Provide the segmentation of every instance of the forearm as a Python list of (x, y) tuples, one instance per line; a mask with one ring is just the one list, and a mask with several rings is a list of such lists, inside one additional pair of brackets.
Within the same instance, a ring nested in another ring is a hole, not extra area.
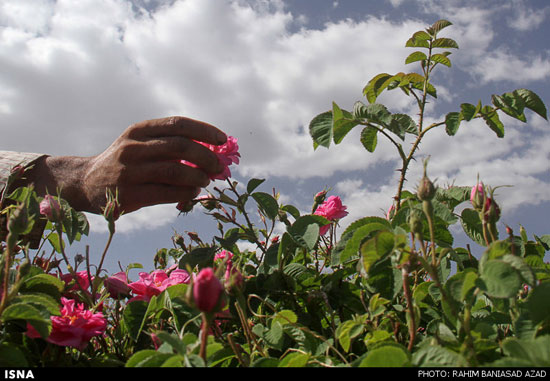
[(83, 187), (83, 181), (90, 158), (71, 156), (46, 156), (37, 160), (32, 167), (25, 174), (23, 179), (18, 181), (13, 184), (12, 188), (20, 186), (33, 184), (34, 188), (38, 195), (42, 196), (49, 194), (57, 196), (58, 194), (70, 204), (74, 208), (81, 211), (98, 212), (97, 208), (93, 208), (88, 200)]

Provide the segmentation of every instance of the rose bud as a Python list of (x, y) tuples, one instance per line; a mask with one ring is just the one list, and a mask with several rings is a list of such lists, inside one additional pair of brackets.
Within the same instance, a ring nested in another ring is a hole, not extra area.
[(59, 221), (62, 215), (61, 206), (58, 200), (56, 200), (52, 195), (46, 195), (39, 205), (40, 213), (45, 216), (48, 220), (53, 221)]
[(481, 182), (471, 188), (470, 200), (472, 204), (472, 206), (476, 209), (481, 209), (483, 206), (483, 204), (485, 196), (484, 186), (482, 182)]
[(119, 272), (104, 280), (104, 284), (111, 297), (118, 299), (123, 298), (129, 296), (131, 290), (128, 285), (127, 277), (125, 272)]
[(212, 268), (208, 267), (202, 269), (194, 280), (193, 283), (193, 296), (196, 307), (203, 312), (213, 312), (222, 305), (223, 301), (222, 299), (224, 287), (220, 280), (216, 277)]

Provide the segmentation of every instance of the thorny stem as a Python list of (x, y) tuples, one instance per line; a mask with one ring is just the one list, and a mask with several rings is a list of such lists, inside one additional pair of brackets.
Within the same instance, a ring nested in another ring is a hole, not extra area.
[(403, 266), (402, 270), (403, 288), (407, 303), (410, 321), (409, 328), (409, 336), (410, 336), (408, 348), (409, 351), (412, 351), (414, 345), (416, 333), (416, 324), (415, 317), (414, 308), (410, 291), (409, 278), (409, 273)]

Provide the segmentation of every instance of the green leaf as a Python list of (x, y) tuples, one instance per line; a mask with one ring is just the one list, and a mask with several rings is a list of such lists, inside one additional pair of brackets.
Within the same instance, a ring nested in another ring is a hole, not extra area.
[(355, 118), (364, 120), (366, 122), (378, 124), (384, 127), (389, 128), (391, 123), (393, 119), (391, 114), (385, 106), (380, 104), (372, 104), (366, 105), (361, 102), (356, 102), (354, 106), (353, 114)]
[(320, 229), (319, 224), (324, 225), (330, 223), (330, 221), (321, 216), (305, 215), (298, 218), (292, 225), (287, 228), (287, 232), (298, 245), (310, 250), (314, 248), (317, 243), (319, 236), (319, 231)]
[(522, 284), (522, 280), (517, 270), (507, 262), (497, 259), (489, 260), (485, 263), (480, 271), (480, 277), (483, 281), (485, 286), (485, 291), (489, 296), (497, 298), (510, 298), (516, 296)]
[(278, 365), (278, 367), (305, 367), (309, 359), (310, 355), (306, 353), (295, 352), (291, 352), (283, 358), (281, 360)]
[(461, 113), (456, 112), (452, 112), (447, 114), (445, 119), (446, 131), (449, 136), (454, 136), (458, 130), (462, 117)]
[(537, 324), (543, 321), (550, 319), (550, 282), (543, 282), (536, 286), (529, 295), (527, 299), (527, 307), (534, 324)]
[(261, 179), (253, 178), (254, 179), (250, 179), (247, 184), (247, 193), (251, 193), (260, 185), (265, 181), (265, 179)]
[(13, 343), (4, 342), (0, 344), (0, 367), (7, 368), (18, 368), (29, 367), (27, 360), (23, 352), (17, 347), (12, 344)]
[(383, 90), (388, 87), (391, 82), (394, 81), (394, 76), (387, 73), (381, 73), (372, 78), (363, 89), (363, 93), (366, 97), (369, 103), (374, 103)]
[(25, 293), (18, 296), (11, 301), (14, 303), (24, 303), (32, 305), (40, 309), (46, 310), (50, 315), (60, 315), (60, 307), (56, 299), (49, 295), (45, 293)]
[(391, 253), (394, 247), (395, 242), (393, 233), (388, 231), (381, 231), (374, 237), (368, 240), (362, 244), (360, 249), (362, 257), (362, 262), (364, 270), (368, 273), (372, 265), (379, 260), (383, 259)]
[(525, 106), (542, 117), (547, 121), (547, 111), (545, 105), (539, 96), (535, 93), (527, 89), (517, 89), (514, 93), (518, 95), (523, 99)]
[(375, 151), (377, 144), (377, 135), (378, 131), (376, 128), (372, 127), (366, 127), (362, 130), (361, 134), (360, 141), (367, 151), (371, 152), (371, 153)]
[(293, 311), (289, 310), (280, 310), (282, 311), (278, 311), (276, 315), (274, 316), (272, 324), (276, 322), (280, 323), (282, 327), (283, 326), (290, 323), (291, 324), (296, 323), (298, 319), (296, 314)]
[(180, 269), (186, 269), (188, 265), (192, 268), (196, 266), (203, 267), (209, 265), (213, 259), (216, 251), (216, 247), (196, 247), (188, 253), (183, 255), (179, 261), (178, 265)]
[(499, 138), (504, 137), (504, 127), (495, 109), (490, 106), (484, 106), (479, 112), (488, 126), (496, 133)]
[(510, 116), (523, 122), (526, 122), (526, 118), (524, 113), (525, 103), (522, 97), (516, 92), (511, 93), (506, 93), (500, 96), (496, 95), (492, 95), (492, 101), (495, 106)]
[(389, 230), (389, 228), (386, 224), (377, 222), (370, 222), (353, 230), (349, 238), (344, 241), (345, 245), (343, 249), (337, 247), (333, 253), (332, 261), (332, 265), (337, 265), (343, 263), (349, 259), (358, 255), (362, 243), (374, 233), (383, 230)]
[(452, 39), (448, 38), (438, 38), (432, 41), (432, 48), (453, 48), (458, 49), (459, 47), (457, 43), (457, 42)]
[(427, 60), (427, 57), (425, 53), (419, 51), (415, 51), (408, 56), (405, 61), (405, 64), (409, 64), (415, 62), (425, 60)]
[(460, 113), (463, 120), (468, 121), (472, 120), (477, 114), (479, 111), (481, 107), (477, 107), (471, 104), (467, 103), (462, 103), (460, 107), (461, 107), (461, 113)]
[(58, 278), (49, 274), (42, 273), (33, 276), (25, 280), (20, 290), (26, 293), (42, 293), (47, 294), (58, 300), (65, 286), (64, 282)]
[(264, 212), (266, 216), (272, 220), (275, 220), (278, 215), (279, 207), (277, 201), (274, 197), (267, 193), (261, 192), (256, 192), (251, 194), (251, 195), (255, 200), (258, 204), (259, 208)]
[(323, 113), (316, 116), (310, 123), (309, 127), (309, 131), (314, 143), (315, 150), (319, 145), (324, 147), (329, 148), (330, 144), (332, 140), (333, 132), (333, 122), (332, 111), (328, 111)]
[(412, 37), (407, 41), (405, 46), (408, 47), (420, 47), (429, 48), (429, 43), (427, 42), (433, 38), (426, 32), (424, 31), (419, 31), (414, 33)]
[(428, 33), (435, 36), (438, 32), (447, 27), (453, 24), (450, 21), (443, 19), (440, 20), (436, 21), (431, 27), (427, 29)]
[(411, 360), (409, 352), (399, 344), (386, 342), (367, 352), (367, 356), (360, 362), (359, 367), (406, 367), (411, 366)]
[(448, 67), (451, 67), (451, 62), (449, 58), (446, 55), (442, 54), (433, 54), (430, 60), (433, 62), (437, 63), (442, 64)]
[(136, 342), (143, 328), (147, 316), (148, 304), (147, 302), (141, 300), (137, 300), (130, 303), (128, 303), (123, 313), (123, 323), (130, 337)]
[(335, 334), (338, 339), (338, 341), (344, 350), (345, 352), (349, 352), (351, 344), (351, 340), (362, 332), (364, 328), (362, 324), (358, 324), (355, 320), (347, 320), (338, 326)]
[(350, 112), (340, 109), (338, 105), (333, 102), (333, 139), (335, 144), (339, 144), (352, 128), (356, 126), (358, 123)]
[(128, 367), (159, 367), (163, 365), (168, 359), (174, 356), (172, 353), (162, 353), (151, 349), (143, 350), (137, 352), (129, 358), (125, 366)]
[(284, 333), (282, 325), (279, 321), (272, 322), (271, 327), (264, 335), (264, 339), (268, 345), (278, 350), (282, 350), (284, 341)]
[(399, 126), (398, 130), (408, 133), (412, 134), (416, 136), (418, 135), (418, 126), (410, 116), (405, 114), (392, 114), (392, 121), (390, 127), (395, 124)]
[(23, 320), (31, 324), (41, 336), (44, 339), (48, 337), (51, 330), (52, 323), (48, 314), (28, 303), (14, 303), (5, 308), (0, 318), (0, 320), (4, 322), (12, 320)]
[(484, 238), (483, 233), (482, 223), (479, 217), (479, 213), (475, 210), (466, 208), (462, 211), (461, 216), (461, 221), (464, 232), (475, 242), (482, 246), (486, 245)]

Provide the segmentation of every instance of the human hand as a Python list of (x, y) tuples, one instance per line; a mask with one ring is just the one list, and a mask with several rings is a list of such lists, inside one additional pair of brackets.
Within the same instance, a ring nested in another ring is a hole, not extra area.
[[(43, 163), (51, 174), (51, 179), (46, 186), (49, 193), (55, 193), (57, 188), (61, 189), (61, 196), (65, 199), (77, 210), (100, 213), (106, 202), (106, 190), (118, 191), (119, 210), (129, 213), (146, 206), (166, 203), (187, 202), (199, 195), (201, 187), (205, 187), (210, 183), (209, 175), (221, 172), (225, 167), (219, 163), (215, 154), (196, 141), (217, 145), (223, 144), (228, 137), (215, 127), (203, 122), (183, 117), (170, 117), (139, 122), (129, 127), (103, 152), (96, 156), (87, 158), (73, 157), (47, 157)], [(196, 164), (198, 169), (180, 163), (181, 159)]]

